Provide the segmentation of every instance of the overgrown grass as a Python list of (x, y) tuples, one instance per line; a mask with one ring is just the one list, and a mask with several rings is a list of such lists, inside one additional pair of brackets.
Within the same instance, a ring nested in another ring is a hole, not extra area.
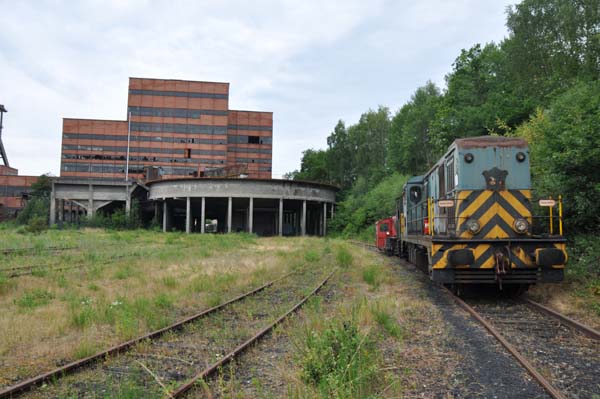
[(363, 269), (362, 276), (364, 281), (370, 285), (372, 289), (378, 288), (382, 280), (380, 267), (376, 265), (370, 265)]
[(336, 259), (337, 263), (340, 267), (344, 269), (348, 268), (352, 265), (353, 259), (352, 255), (345, 246), (340, 246), (337, 250), (336, 255)]
[(328, 321), (321, 329), (306, 328), (303, 341), (299, 347), (297, 358), (301, 371), (301, 379), (306, 383), (314, 387), (322, 398), (365, 398), (374, 394), (373, 389), (378, 378), (378, 354), (373, 337), (369, 333), (360, 330), (356, 314), (354, 311), (349, 319), (341, 319)]
[(403, 330), (400, 325), (396, 319), (389, 310), (384, 307), (381, 303), (377, 303), (371, 307), (371, 311), (376, 322), (391, 336), (398, 339), (402, 339), (404, 334)]
[(21, 308), (30, 310), (35, 308), (49, 304), (52, 299), (54, 299), (54, 295), (43, 289), (37, 288), (30, 291), (25, 292), (21, 297), (16, 300), (16, 304)]

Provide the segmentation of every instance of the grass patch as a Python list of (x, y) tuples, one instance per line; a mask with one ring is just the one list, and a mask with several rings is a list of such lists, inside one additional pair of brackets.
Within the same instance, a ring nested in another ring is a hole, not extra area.
[(15, 301), (17, 306), (24, 309), (32, 309), (49, 304), (52, 299), (54, 299), (54, 295), (48, 291), (39, 288), (29, 291), (25, 292), (20, 298)]
[(378, 303), (370, 309), (376, 322), (380, 326), (391, 336), (398, 339), (403, 339), (403, 330), (396, 320), (387, 310), (383, 309), (382, 305)]
[(348, 268), (352, 265), (353, 261), (353, 257), (351, 253), (345, 247), (341, 246), (342, 247), (339, 247), (336, 253), (336, 261), (339, 266), (344, 269)]
[(162, 278), (162, 282), (164, 286), (169, 288), (173, 288), (177, 287), (179, 283), (177, 279), (175, 277), (171, 276), (166, 276)]
[(317, 262), (320, 260), (320, 256), (318, 252), (315, 250), (309, 250), (305, 253), (304, 258), (307, 261), (305, 262), (313, 263)]
[(376, 349), (374, 340), (367, 334), (359, 330), (357, 320), (354, 318), (344, 321), (337, 320), (331, 321), (321, 330), (306, 329), (303, 345), (300, 348), (298, 361), (301, 369), (301, 379), (306, 383), (313, 386), (319, 392), (321, 397), (332, 398), (364, 398), (370, 396), (377, 380)]
[(87, 341), (83, 341), (75, 348), (74, 355), (75, 359), (79, 360), (93, 355), (99, 351), (99, 349), (95, 343)]
[(382, 279), (381, 272), (380, 268), (376, 265), (370, 265), (363, 269), (362, 276), (364, 281), (372, 287), (372, 289), (376, 289), (380, 286)]

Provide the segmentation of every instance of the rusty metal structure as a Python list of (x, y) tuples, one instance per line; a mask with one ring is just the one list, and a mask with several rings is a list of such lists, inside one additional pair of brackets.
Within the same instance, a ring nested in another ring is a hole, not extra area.
[(4, 105), (0, 103), (0, 157), (3, 161), (0, 165), (0, 222), (6, 220), (14, 218), (23, 207), (24, 207), (29, 194), (31, 185), (37, 180), (37, 176), (19, 176), (17, 169), (10, 166), (4, 145), (2, 139), (2, 135), (4, 115), (7, 111)]

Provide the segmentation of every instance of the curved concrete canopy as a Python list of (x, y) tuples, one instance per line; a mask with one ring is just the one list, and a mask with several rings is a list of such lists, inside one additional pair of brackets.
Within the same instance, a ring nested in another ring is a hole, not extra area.
[(205, 197), (266, 198), (294, 200), (302, 200), (335, 203), (335, 195), (339, 188), (330, 185), (288, 180), (284, 180), (208, 178), (182, 178), (157, 180), (146, 183), (149, 189), (149, 200), (160, 200), (164, 198), (189, 197)]

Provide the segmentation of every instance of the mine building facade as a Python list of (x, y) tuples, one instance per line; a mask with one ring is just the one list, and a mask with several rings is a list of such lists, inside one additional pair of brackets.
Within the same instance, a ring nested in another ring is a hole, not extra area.
[(188, 233), (215, 233), (248, 232), (266, 236), (273, 235), (288, 236), (325, 235), (329, 219), (333, 217), (337, 187), (318, 183), (272, 179), (273, 116), (271, 112), (229, 110), (229, 83), (130, 78), (127, 116), (126, 120), (63, 119), (63, 126), (60, 177), (53, 179), (50, 203), (50, 224), (78, 222), (82, 217), (93, 218), (97, 212), (108, 214), (121, 207), (129, 214), (133, 201), (139, 201), (146, 220), (152, 219), (166, 231), (184, 231)]
[(229, 83), (136, 78), (129, 78), (129, 87), (127, 115), (126, 120), (63, 119), (60, 177), (90, 178), (110, 180), (126, 178), (147, 179), (150, 170), (165, 178), (212, 176), (221, 171), (232, 171), (251, 178), (271, 179), (272, 156), (273, 116), (271, 112), (229, 110)]

